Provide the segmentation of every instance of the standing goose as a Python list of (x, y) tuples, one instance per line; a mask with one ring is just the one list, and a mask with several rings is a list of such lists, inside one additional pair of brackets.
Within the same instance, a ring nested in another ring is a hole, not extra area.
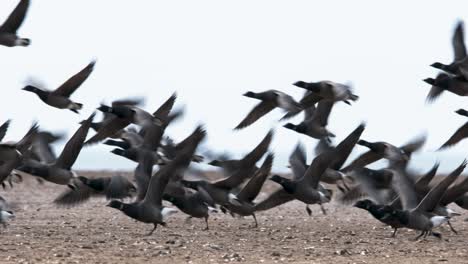
[(277, 107), (282, 109), (288, 112), (296, 112), (302, 109), (301, 105), (297, 102), (289, 95), (285, 93), (275, 90), (268, 90), (268, 91), (257, 93), (250, 91), (244, 94), (244, 96), (260, 100), (261, 102), (256, 105), (248, 114), (234, 129), (237, 130), (242, 129), (252, 124), (259, 119)]
[(73, 136), (69, 140), (64, 147), (60, 155), (53, 163), (47, 164), (39, 162), (35, 160), (27, 160), (18, 170), (22, 171), (41, 178), (47, 181), (62, 185), (67, 185), (74, 190), (75, 187), (73, 181), (77, 174), (70, 170), (77, 159), (82, 148), (90, 127), (90, 125), (96, 113), (92, 113), (86, 121), (82, 123)]
[[(163, 194), (171, 176), (180, 173), (186, 169), (189, 164), (194, 153), (198, 145), (204, 138), (206, 134), (205, 130), (201, 127), (197, 127), (190, 137), (190, 142), (182, 152), (173, 160), (159, 170), (156, 174), (152, 176), (147, 187), (146, 193), (143, 200), (129, 204), (114, 200), (109, 203), (108, 206), (119, 210), (128, 216), (138, 221), (146, 223), (151, 223), (154, 227), (148, 235), (152, 234), (159, 224), (164, 226), (166, 225), (165, 221), (168, 216), (176, 212), (177, 210), (162, 206), (162, 200)], [(142, 191), (142, 189), (138, 189), (138, 193)]]
[[(337, 146), (334, 150), (320, 154), (315, 158), (310, 166), (305, 171), (301, 178), (296, 178), (292, 180), (275, 175), (269, 179), (280, 184), (285, 192), (292, 196), (293, 198), (303, 202), (307, 205), (317, 203), (321, 205), (323, 211), (322, 203), (329, 201), (331, 194), (319, 188), (319, 182), (322, 175), (326, 170), (334, 161), (337, 157), (344, 158), (346, 157), (341, 157), (349, 155), (348, 149), (353, 147), (359, 139), (365, 128), (365, 124), (361, 124), (341, 142)], [(310, 216), (310, 209), (306, 205), (306, 209)], [(291, 164), (293, 168), (295, 164)]]
[(453, 62), (447, 65), (439, 62), (436, 62), (431, 65), (433, 67), (454, 75), (463, 75), (465, 79), (468, 79), (468, 64), (467, 53), (464, 40), (464, 25), (462, 21), (459, 21), (454, 31), (452, 39), (452, 43), (454, 54), (454, 58)]
[[(451, 147), (455, 145), (467, 137), (468, 137), (468, 123), (467, 121), (464, 125), (457, 129), (457, 131), (438, 149), (442, 150), (446, 148)], [(463, 109), (460, 109), (456, 111), (457, 114), (462, 115), (468, 117), (468, 111), (467, 111)]]
[(360, 98), (357, 95), (353, 94), (351, 87), (348, 85), (338, 83), (330, 81), (311, 82), (309, 83), (302, 81), (297, 81), (294, 85), (312, 92), (312, 94), (309, 94), (309, 99), (303, 99), (312, 102), (319, 101), (323, 99), (328, 100), (335, 101), (333, 102), (342, 101), (346, 103), (346, 104), (350, 104), (350, 101), (356, 101)]
[(237, 203), (230, 203), (226, 206), (229, 211), (236, 214), (243, 216), (253, 216), (255, 223), (255, 227), (258, 227), (258, 223), (255, 214), (255, 205), (253, 201), (257, 196), (261, 189), (271, 170), (272, 165), (274, 157), (274, 154), (269, 154), (266, 158), (262, 165), (255, 174), (236, 196), (237, 196)]
[(8, 47), (21, 46), (27, 46), (31, 43), (30, 39), (25, 38), (21, 38), (17, 36), (17, 31), (23, 22), (27, 12), (30, 2), (29, 0), (21, 0), (16, 7), (6, 20), (0, 27), (0, 44)]
[(76, 113), (82, 108), (82, 104), (74, 102), (69, 98), (86, 80), (92, 72), (94, 68), (95, 61), (91, 61), (86, 67), (76, 74), (70, 78), (58, 88), (52, 91), (48, 91), (37, 87), (32, 85), (25, 86), (22, 90), (23, 90), (35, 93), (43, 102), (50, 106), (60, 109), (68, 109)]
[(468, 96), (468, 81), (464, 77), (460, 76), (450, 76), (444, 73), (439, 73), (435, 79), (431, 78), (427, 78), (423, 80), (425, 82), (431, 85), (431, 88), (426, 98), (426, 102), (431, 103), (435, 101), (444, 91), (448, 91), (459, 96)]
[(334, 101), (328, 100), (323, 100), (318, 103), (317, 109), (316, 107), (310, 107), (305, 110), (305, 116), (304, 121), (297, 125), (290, 123), (285, 124), (284, 127), (302, 134), (309, 136), (313, 138), (320, 139), (324, 138), (330, 141), (330, 137), (335, 137), (335, 135), (327, 130), (326, 127), (328, 123), (328, 118), (334, 104)]

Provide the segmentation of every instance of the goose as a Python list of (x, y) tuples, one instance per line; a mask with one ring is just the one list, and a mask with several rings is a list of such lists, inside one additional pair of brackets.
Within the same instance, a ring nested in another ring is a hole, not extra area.
[(306, 135), (313, 138), (319, 139), (324, 138), (330, 141), (330, 137), (335, 137), (335, 135), (326, 129), (328, 122), (328, 118), (334, 104), (334, 101), (328, 100), (323, 100), (318, 103), (317, 108), (313, 107), (310, 107), (305, 110), (305, 118), (300, 124), (296, 125), (289, 123), (285, 124), (284, 127), (291, 130), (295, 131), (298, 133)]
[[(151, 235), (156, 229), (158, 225), (166, 226), (166, 218), (177, 211), (176, 209), (163, 206), (162, 201), (163, 194), (171, 176), (185, 170), (189, 164), (192, 157), (199, 143), (203, 140), (206, 135), (205, 130), (199, 125), (194, 131), (189, 138), (190, 138), (189, 142), (183, 152), (180, 153), (174, 160), (170, 161), (167, 165), (162, 167), (157, 173), (150, 178), (146, 189), (142, 186), (138, 186), (138, 196), (141, 196), (140, 192), (145, 192), (144, 199), (129, 204), (121, 202), (122, 201), (113, 200), (107, 205), (110, 207), (119, 210), (129, 217), (141, 222), (153, 224), (153, 229), (146, 235)], [(150, 157), (148, 164), (153, 164)]]
[[(9, 177), (12, 172), (20, 167), (24, 161), (23, 157), (23, 153), (26, 153), (30, 147), (37, 132), (39, 127), (38, 127), (37, 123), (33, 123), (33, 124), (26, 134), (20, 141), (16, 142), (6, 142), (0, 143), (0, 184), (3, 185), (5, 180)], [(3, 133), (6, 133), (6, 128), (4, 127)]]
[(328, 100), (335, 101), (333, 102), (342, 101), (346, 103), (346, 104), (350, 104), (350, 101), (357, 101), (360, 97), (354, 94), (353, 93), (351, 87), (348, 85), (338, 83), (330, 81), (326, 81), (312, 82), (308, 83), (303, 81), (298, 81), (293, 84), (294, 85), (312, 92), (307, 99), (303, 99), (306, 101), (313, 102), (317, 102), (323, 99)]
[(431, 103), (435, 101), (444, 91), (448, 91), (459, 96), (468, 96), (468, 81), (464, 77), (460, 76), (450, 76), (444, 73), (439, 73), (436, 78), (427, 78), (423, 80), (425, 82), (431, 85), (431, 88), (426, 98), (426, 103)]
[(92, 113), (85, 122), (83, 122), (74, 134), (68, 141), (64, 147), (60, 155), (53, 163), (47, 164), (31, 159), (25, 161), (18, 169), (18, 170), (32, 175), (53, 183), (61, 185), (67, 185), (73, 189), (75, 188), (74, 179), (77, 175), (71, 169), (77, 159), (82, 148), (92, 121), (96, 113)]
[(255, 166), (255, 164), (260, 158), (264, 156), (268, 149), (273, 137), (273, 131), (269, 131), (267, 134), (257, 146), (241, 159), (238, 160), (234, 159), (222, 160), (224, 159), (217, 159), (213, 160), (208, 163), (209, 165), (219, 167), (223, 169), (223, 171), (226, 175), (230, 175), (243, 168), (247, 167), (251, 167)]
[(450, 64), (446, 65), (442, 63), (438, 62), (431, 64), (432, 67), (439, 69), (451, 74), (456, 75), (463, 75), (465, 79), (468, 79), (468, 62), (466, 49), (464, 41), (464, 24), (461, 20), (456, 25), (452, 39), (452, 43), (454, 54), (454, 60)]
[(255, 206), (254, 201), (259, 193), (271, 170), (272, 165), (274, 157), (270, 152), (265, 159), (262, 165), (256, 172), (244, 187), (236, 194), (232, 193), (232, 195), (236, 195), (237, 199), (235, 203), (230, 202), (226, 207), (230, 211), (235, 214), (243, 216), (252, 216), (255, 222), (255, 226), (253, 227), (258, 227), (258, 224), (255, 213)]
[(111, 106), (101, 105), (98, 109), (106, 115), (108, 116), (100, 125), (95, 135), (85, 142), (85, 145), (95, 144), (109, 137), (120, 137), (126, 127), (133, 123), (144, 126), (150, 126), (151, 124), (162, 125), (161, 117), (157, 116), (158, 111), (154, 112), (152, 115), (136, 106), (141, 103), (141, 100), (118, 100), (111, 103)]
[(8, 47), (21, 46), (25, 47), (30, 45), (31, 41), (27, 38), (21, 38), (17, 36), (17, 31), (23, 22), (25, 18), (30, 2), (30, 0), (20, 0), (15, 8), (4, 23), (0, 27), (0, 44)]
[[(314, 204), (318, 203), (321, 207), (323, 212), (325, 213), (322, 204), (329, 201), (331, 196), (331, 191), (324, 190), (320, 188), (319, 182), (322, 175), (326, 170), (334, 161), (337, 157), (346, 159), (347, 155), (349, 155), (348, 148), (352, 149), (360, 137), (365, 128), (365, 124), (361, 124), (342, 141), (334, 150), (320, 154), (313, 160), (311, 165), (303, 173), (301, 172), (292, 180), (276, 175), (274, 175), (269, 179), (281, 185), (283, 191), (290, 195), (292, 199), (296, 199), (306, 204), (306, 211), (311, 214), (310, 208), (307, 206), (310, 204)], [(284, 195), (271, 194), (274, 195), (284, 197)], [(295, 163), (290, 165), (294, 167)]]
[(423, 236), (427, 236), (429, 234), (433, 234), (432, 229), (441, 225), (449, 221), (451, 217), (435, 214), (434, 209), (439, 205), (442, 199), (447, 192), (448, 187), (454, 182), (463, 171), (467, 165), (467, 161), (465, 159), (462, 164), (429, 191), (425, 197), (416, 205), (414, 197), (410, 197), (411, 193), (401, 189), (397, 189), (402, 200), (403, 206), (403, 210), (396, 210), (395, 216), (397, 216), (400, 222), (407, 228), (421, 231), (421, 234), (416, 239), (416, 240)]
[(78, 110), (82, 109), (82, 104), (74, 102), (69, 98), (88, 78), (94, 69), (96, 61), (91, 61), (88, 65), (79, 72), (70, 78), (59, 87), (53, 91), (49, 91), (43, 88), (39, 88), (40, 85), (36, 84), (30, 84), (25, 86), (22, 90), (34, 93), (45, 103), (50, 106), (60, 109), (67, 109), (78, 114)]
[(289, 95), (283, 92), (275, 90), (268, 90), (263, 92), (257, 93), (249, 91), (242, 95), (259, 100), (262, 101), (256, 105), (247, 115), (233, 130), (239, 130), (249, 126), (268, 113), (277, 107), (282, 109), (288, 112), (296, 112), (301, 110), (302, 106), (297, 102)]
[(75, 182), (75, 188), (66, 190), (57, 197), (54, 201), (55, 205), (66, 207), (72, 207), (84, 203), (92, 197), (104, 196), (107, 200), (116, 199), (124, 199), (133, 196), (136, 192), (136, 188), (126, 177), (119, 175), (115, 175), (110, 177), (90, 178), (82, 176), (78, 176), (78, 181)]
[[(451, 147), (455, 145), (467, 137), (468, 137), (468, 123), (467, 121), (464, 125), (457, 129), (457, 131), (438, 149), (441, 150)], [(456, 111), (456, 113), (463, 116), (468, 117), (468, 111), (467, 111), (463, 109), (460, 109)]]

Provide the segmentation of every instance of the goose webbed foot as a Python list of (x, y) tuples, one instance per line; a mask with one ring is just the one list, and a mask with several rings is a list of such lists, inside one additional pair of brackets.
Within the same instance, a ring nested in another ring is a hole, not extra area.
[(442, 237), (440, 233), (435, 232), (431, 232), (431, 235), (439, 239), (442, 239)]
[(154, 224), (154, 228), (147, 234), (145, 235), (147, 236), (151, 236), (156, 229), (158, 224)]
[(450, 221), (447, 222), (450, 228), (453, 233), (458, 234), (458, 233), (453, 227)]
[(310, 206), (306, 205), (306, 211), (310, 218), (312, 215), (312, 210), (308, 207)]

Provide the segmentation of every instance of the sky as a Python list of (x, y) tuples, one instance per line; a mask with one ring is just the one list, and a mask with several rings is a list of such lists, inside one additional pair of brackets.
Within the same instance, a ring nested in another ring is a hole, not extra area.
[[(246, 129), (239, 131), (232, 130), (258, 101), (242, 96), (246, 91), (281, 90), (299, 99), (304, 91), (292, 85), (297, 80), (312, 81), (329, 80), (351, 84), (360, 99), (351, 106), (341, 103), (336, 104), (330, 117), (328, 128), (337, 135), (335, 142), (339, 142), (364, 120), (367, 126), (362, 138), (371, 141), (387, 141), (398, 146), (424, 133), (428, 134), (428, 140), (422, 152), (415, 156), (411, 164), (414, 169), (429, 170), (435, 161), (441, 161), (441, 171), (453, 170), (467, 155), (468, 140), (446, 151), (435, 151), (467, 119), (454, 113), (459, 108), (467, 108), (465, 99), (445, 92), (434, 104), (425, 104), (425, 98), (430, 88), (422, 79), (437, 75), (437, 70), (428, 66), (435, 61), (450, 63), (453, 57), (451, 38), (456, 21), (467, 20), (468, 3), (464, 1), (293, 1), (251, 0), (224, 1), (86, 0), (32, 0), (27, 16), (18, 34), (32, 40), (30, 47), (0, 48), (0, 84), (3, 93), (0, 99), (0, 122), (13, 119), (6, 139), (19, 140), (35, 119), (43, 129), (66, 133), (68, 139), (78, 127), (78, 122), (88, 116), (100, 103), (122, 98), (144, 96), (146, 100), (145, 109), (152, 112), (174, 92), (178, 95), (176, 108), (182, 107), (186, 110), (184, 118), (167, 129), (167, 134), (179, 140), (192, 131), (197, 124), (204, 124), (209, 132), (204, 146), (217, 152), (231, 152), (234, 157), (240, 157), (256, 145), (272, 128), (275, 134), (271, 149), (276, 155), (274, 166), (275, 170), (285, 170), (288, 156), (298, 141), (305, 144), (310, 161), (316, 140), (283, 128), (284, 122), (278, 122), (284, 113), (275, 110)], [(29, 78), (39, 79), (50, 89), (54, 89), (93, 60), (97, 59), (95, 70), (89, 78), (72, 96), (72, 100), (85, 104), (80, 115), (52, 108), (43, 103), (33, 94), (21, 90)], [(135, 164), (110, 153), (111, 147), (97, 145), (83, 149), (74, 169), (133, 169)], [(1, 0), (0, 5), (0, 21), (4, 20), (17, 4), (18, 0)], [(364, 151), (364, 147), (358, 146), (353, 153), (353, 157)], [(290, 122), (300, 123), (301, 115)], [(64, 142), (55, 147), (60, 152)]]

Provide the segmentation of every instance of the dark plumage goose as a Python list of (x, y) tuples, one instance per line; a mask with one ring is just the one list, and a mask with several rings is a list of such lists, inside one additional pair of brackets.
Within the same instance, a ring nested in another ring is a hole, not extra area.
[[(319, 182), (322, 175), (326, 170), (338, 157), (346, 159), (349, 154), (348, 149), (353, 147), (359, 139), (365, 128), (365, 124), (361, 124), (339, 144), (337, 146), (334, 150), (320, 154), (315, 158), (310, 166), (306, 170), (301, 178), (296, 178), (292, 180), (275, 175), (269, 179), (280, 184), (285, 192), (292, 196), (293, 198), (303, 202), (308, 205), (317, 203), (321, 205), (324, 203), (329, 201), (331, 194), (323, 190), (319, 189)], [(310, 210), (307, 205), (306, 210), (310, 215)], [(296, 165), (291, 164), (292, 167)]]
[(323, 100), (318, 103), (317, 108), (313, 107), (310, 107), (305, 110), (305, 116), (304, 121), (297, 125), (290, 123), (285, 124), (284, 127), (302, 134), (318, 139), (324, 138), (330, 141), (330, 137), (335, 137), (335, 135), (326, 129), (328, 122), (328, 118), (330, 114), (332, 108), (334, 104), (334, 101), (328, 100)]
[(86, 141), (85, 145), (97, 143), (109, 137), (120, 137), (124, 131), (123, 130), (132, 123), (144, 126), (148, 126), (152, 124), (158, 125), (162, 125), (162, 117), (157, 116), (158, 111), (154, 112), (152, 115), (138, 107), (137, 106), (141, 101), (127, 100), (119, 100), (113, 102), (111, 106), (102, 105), (97, 109), (99, 110), (108, 115), (108, 116), (99, 127), (98, 131), (93, 137)]
[(70, 78), (58, 88), (52, 91), (48, 91), (32, 85), (28, 85), (23, 88), (23, 90), (35, 93), (43, 102), (50, 106), (60, 109), (68, 109), (76, 113), (82, 108), (82, 104), (74, 102), (69, 98), (86, 80), (92, 72), (94, 68), (95, 61), (91, 61), (86, 67), (76, 74)]
[(447, 65), (439, 62), (436, 62), (431, 65), (433, 67), (454, 75), (463, 75), (465, 79), (468, 79), (468, 64), (467, 53), (464, 41), (464, 25), (462, 21), (459, 21), (454, 31), (452, 39), (452, 43), (454, 54), (454, 58), (453, 62)]
[(356, 168), (347, 174), (354, 180), (354, 185), (339, 198), (339, 201), (345, 204), (358, 199), (363, 196), (367, 196), (378, 202), (378, 204), (385, 204), (389, 202), (390, 197), (392, 189), (393, 171), (386, 169), (375, 170), (366, 168)]
[(258, 223), (255, 214), (255, 206), (254, 201), (261, 189), (271, 170), (272, 165), (274, 157), (273, 153), (266, 156), (266, 158), (262, 165), (255, 174), (243, 188), (236, 194), (237, 200), (235, 203), (230, 203), (225, 207), (233, 213), (243, 216), (253, 216), (255, 223), (255, 227), (258, 227)]
[(165, 219), (166, 221), (167, 216), (177, 211), (175, 209), (162, 206), (162, 199), (164, 191), (172, 175), (178, 174), (186, 170), (198, 145), (204, 138), (206, 134), (205, 130), (201, 127), (197, 127), (190, 137), (189, 142), (183, 152), (182, 152), (173, 160), (163, 167), (154, 175), (150, 179), (146, 190), (143, 188), (138, 187), (139, 196), (144, 189), (145, 194), (143, 199), (130, 204), (125, 203), (115, 200), (111, 201), (108, 206), (119, 210), (128, 216), (138, 221), (146, 223), (151, 223), (154, 227), (148, 235), (152, 234), (159, 224), (165, 226), (166, 224)]
[(2, 184), (12, 172), (13, 170), (18, 168), (22, 164), (23, 160), (23, 154), (29, 149), (38, 130), (38, 125), (34, 123), (24, 137), (19, 141), (15, 143), (11, 142), (0, 143), (0, 183)]
[(60, 206), (70, 207), (78, 205), (87, 201), (92, 197), (99, 196), (103, 196), (107, 199), (124, 199), (133, 196), (136, 192), (136, 187), (125, 177), (120, 175), (116, 175), (111, 177), (93, 178), (89, 178), (82, 176), (78, 176), (78, 181), (75, 182), (75, 188), (66, 190), (55, 199), (54, 203)]
[(431, 88), (426, 98), (426, 102), (431, 103), (435, 101), (444, 91), (448, 91), (459, 96), (468, 96), (468, 81), (464, 77), (460, 76), (450, 76), (444, 73), (439, 73), (435, 79), (431, 78), (427, 78), (423, 80), (425, 82), (431, 85)]
[(403, 210), (396, 210), (395, 216), (397, 217), (402, 225), (407, 228), (421, 231), (421, 234), (416, 239), (420, 238), (422, 235), (427, 236), (427, 234), (433, 234), (432, 229), (439, 226), (444, 223), (448, 222), (450, 218), (447, 216), (443, 216), (435, 214), (434, 211), (439, 205), (451, 184), (455, 181), (465, 168), (467, 164), (466, 159), (462, 164), (429, 191), (425, 197), (416, 205), (417, 201), (412, 193), (401, 189), (399, 194), (402, 200), (403, 206)]
[(35, 160), (26, 160), (22, 166), (17, 169), (19, 170), (41, 178), (47, 181), (62, 185), (68, 185), (71, 189), (75, 188), (73, 182), (76, 175), (71, 169), (78, 157), (89, 130), (90, 126), (95, 114), (93, 113), (86, 121), (82, 123), (73, 136), (69, 140), (64, 147), (60, 155), (53, 163), (47, 164), (39, 162)]
[(189, 215), (189, 219), (193, 217), (198, 218), (204, 218), (206, 226), (205, 230), (209, 229), (208, 221), (210, 213), (218, 211), (210, 205), (214, 203), (214, 202), (209, 194), (201, 187), (200, 187), (195, 191), (184, 190), (182, 186), (172, 187), (174, 188), (179, 188), (177, 191), (165, 192), (162, 198), (170, 202), (180, 210), (186, 214)]
[(361, 168), (367, 165), (379, 160), (383, 158), (390, 160), (397, 161), (407, 161), (409, 158), (405, 152), (401, 149), (389, 143), (385, 142), (370, 142), (363, 140), (359, 140), (358, 144), (366, 147), (370, 149), (370, 150), (364, 153), (357, 158), (350, 164), (347, 167), (343, 168), (343, 171), (350, 171), (356, 168)]
[(23, 22), (27, 12), (30, 2), (29, 0), (21, 0), (16, 7), (6, 20), (0, 27), (0, 44), (8, 47), (21, 46), (27, 46), (31, 43), (30, 39), (25, 38), (21, 38), (17, 36), (17, 31)]
[(231, 175), (237, 171), (243, 168), (253, 167), (260, 158), (264, 156), (268, 149), (270, 144), (273, 137), (273, 131), (269, 131), (269, 132), (256, 147), (241, 159), (237, 160), (232, 159), (230, 160), (213, 160), (207, 164), (218, 167), (221, 167), (226, 175)]
[[(468, 123), (467, 121), (464, 125), (457, 129), (457, 131), (438, 149), (440, 150), (444, 149), (455, 145), (467, 137), (468, 137)], [(460, 109), (456, 111), (457, 114), (462, 115), (466, 117), (468, 117), (468, 111), (467, 111), (463, 109)]]
[(277, 107), (282, 109), (288, 112), (296, 112), (302, 109), (301, 105), (292, 98), (292, 97), (285, 93), (275, 90), (268, 90), (268, 91), (257, 93), (250, 91), (244, 94), (244, 96), (260, 100), (261, 102), (255, 106), (241, 122), (234, 128), (235, 130), (242, 129), (252, 124), (260, 118), (268, 113)]
[(335, 101), (342, 101), (350, 105), (350, 101), (357, 101), (359, 97), (353, 93), (351, 87), (347, 85), (334, 82), (330, 81), (326, 81), (312, 82), (308, 83), (303, 81), (297, 81), (294, 85), (312, 92), (306, 100), (304, 97), (304, 101), (309, 101), (309, 103), (313, 102), (317, 102), (323, 99), (328, 100)]

